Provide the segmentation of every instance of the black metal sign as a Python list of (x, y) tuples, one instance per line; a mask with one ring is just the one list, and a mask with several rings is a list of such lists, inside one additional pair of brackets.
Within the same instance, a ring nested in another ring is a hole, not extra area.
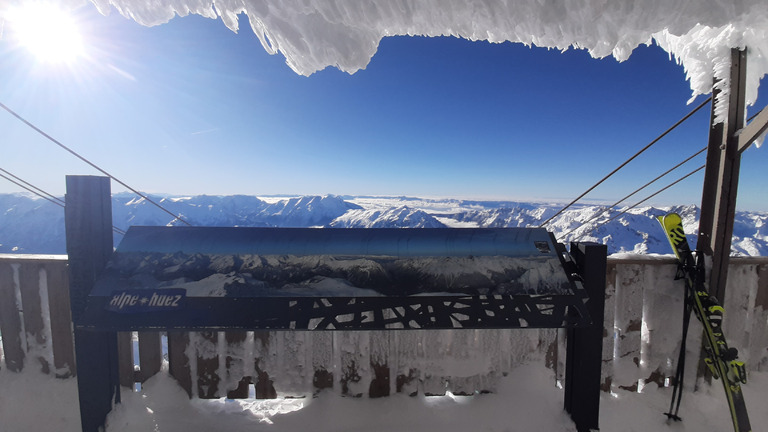
[(80, 325), (98, 322), (116, 327), (167, 328), (178, 326), (191, 328), (352, 329), (561, 327), (585, 324), (589, 321), (583, 306), (585, 299), (578, 282), (565, 269), (565, 257), (546, 230), (534, 228), (478, 229), (359, 229), (131, 227), (90, 294), (88, 312)]

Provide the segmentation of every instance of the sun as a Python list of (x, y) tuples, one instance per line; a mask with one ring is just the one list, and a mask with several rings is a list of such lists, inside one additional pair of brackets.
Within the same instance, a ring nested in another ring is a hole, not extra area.
[(9, 9), (5, 14), (5, 18), (12, 35), (20, 45), (27, 49), (42, 62), (51, 63), (70, 63), (84, 54), (83, 42), (75, 21), (70, 14), (51, 4), (36, 2), (30, 2), (17, 7)]

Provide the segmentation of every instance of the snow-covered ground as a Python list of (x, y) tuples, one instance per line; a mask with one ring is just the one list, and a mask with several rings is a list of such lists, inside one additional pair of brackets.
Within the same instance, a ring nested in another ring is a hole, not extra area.
[[(336, 432), (349, 431), (417, 431), (464, 432), (469, 430), (488, 431), (576, 431), (574, 425), (562, 409), (563, 391), (555, 387), (552, 372), (540, 363), (522, 364), (501, 380), (496, 393), (464, 397), (457, 396), (411, 397), (402, 394), (380, 399), (344, 398), (332, 393), (321, 393), (317, 398), (264, 400), (189, 400), (186, 394), (165, 371), (149, 380), (140, 393), (123, 392), (123, 403), (115, 408), (108, 418), (107, 432), (288, 431)], [(603, 393), (601, 403), (600, 430), (604, 432), (695, 431), (727, 431), (732, 429), (720, 384), (696, 392), (686, 391), (681, 408), (682, 423), (668, 423), (663, 413), (668, 407), (671, 389), (659, 389), (654, 385), (646, 386), (642, 393), (619, 392), (614, 394)], [(28, 368), (23, 374), (0, 370), (0, 432), (43, 431), (73, 432), (80, 430), (76, 379), (56, 379)], [(765, 402), (768, 398), (768, 372), (752, 373), (744, 390), (754, 431), (767, 430), (768, 418)]]

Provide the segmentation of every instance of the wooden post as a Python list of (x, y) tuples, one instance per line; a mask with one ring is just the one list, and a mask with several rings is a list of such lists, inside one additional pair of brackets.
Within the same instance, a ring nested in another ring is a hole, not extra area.
[(578, 267), (585, 288), (589, 296), (587, 307), (592, 320), (592, 325), (580, 328), (567, 328), (567, 338), (566, 377), (564, 396), (564, 405), (574, 422), (578, 432), (586, 432), (599, 429), (599, 412), (602, 358), (606, 266), (607, 246), (593, 243), (571, 243), (571, 254)]
[[(219, 365), (219, 354), (213, 355), (209, 352), (201, 352), (198, 350), (196, 357), (197, 373), (197, 377), (195, 377), (197, 389), (197, 397), (201, 399), (214, 399), (220, 397), (219, 386), (222, 377), (218, 375)], [(218, 332), (214, 331), (204, 331), (191, 334), (189, 338), (194, 338), (196, 346), (205, 345), (214, 347), (214, 352), (218, 352)]]
[(188, 332), (180, 331), (167, 331), (168, 343), (169, 373), (176, 379), (178, 383), (186, 392), (191, 399), (193, 397), (192, 386), (193, 378), (191, 374), (190, 358), (187, 356), (186, 351), (190, 341)]
[(134, 363), (134, 352), (133, 347), (132, 332), (118, 332), (117, 337), (118, 373), (119, 381), (121, 386), (132, 391), (134, 390), (137, 379)]
[(225, 359), (226, 371), (228, 382), (231, 375), (235, 375), (240, 378), (238, 385), (235, 389), (228, 389), (226, 397), (229, 399), (243, 399), (248, 398), (250, 390), (251, 377), (246, 375), (246, 363), (250, 364), (254, 359), (246, 357), (243, 346), (246, 342), (247, 338), (247, 331), (227, 331), (224, 336), (227, 346), (227, 354)]
[(96, 432), (103, 429), (107, 415), (111, 410), (113, 401), (119, 402), (118, 362), (116, 333), (88, 331), (77, 328), (85, 309), (88, 297), (95, 283), (96, 278), (106, 265), (113, 249), (110, 179), (106, 177), (78, 176), (66, 176), (66, 202), (65, 213), (67, 252), (69, 257), (70, 281), (70, 301), (73, 322), (75, 326), (75, 352), (78, 371), (78, 385), (82, 432)]
[[(732, 61), (729, 78), (730, 94), (728, 101), (728, 113), (725, 123), (715, 123), (714, 109), (716, 104), (713, 102), (712, 120), (707, 155), (701, 210), (697, 249), (712, 259), (712, 267), (709, 274), (709, 292), (717, 298), (721, 304), (724, 302), (737, 193), (740, 163), (739, 140), (737, 132), (744, 127), (746, 76), (746, 50), (733, 49), (731, 56)], [(713, 89), (714, 98), (718, 98), (719, 90)]]
[(76, 375), (76, 367), (71, 324), (70, 301), (69, 297), (67, 261), (62, 260), (48, 265), (47, 269), (48, 283), (48, 299), (50, 311), (50, 321), (55, 372), (57, 377), (66, 378)]
[(162, 350), (161, 333), (154, 331), (143, 331), (138, 333), (139, 362), (140, 370), (139, 382), (143, 383), (160, 371), (162, 367)]
[(0, 333), (3, 336), (2, 341), (6, 367), (11, 371), (19, 372), (23, 369), (25, 360), (25, 352), (22, 337), (22, 320), (19, 311), (20, 306), (17, 302), (15, 290), (16, 283), (14, 279), (14, 267), (10, 264), (0, 265)]
[(745, 151), (759, 138), (768, 130), (768, 108), (764, 107), (759, 113), (752, 118), (752, 121), (741, 130), (738, 135), (738, 142), (739, 140), (738, 149), (739, 153), (743, 153)]
[(40, 294), (40, 283), (42, 264), (38, 262), (31, 261), (22, 263), (19, 269), (19, 274), (21, 301), (23, 313), (24, 331), (27, 341), (27, 350), (29, 354), (34, 355), (30, 360), (36, 367), (40, 366), (42, 374), (49, 374), (51, 366), (43, 353), (31, 354), (35, 351), (34, 346), (42, 347), (51, 341), (46, 340), (45, 329), (45, 325), (43, 319), (42, 300)]

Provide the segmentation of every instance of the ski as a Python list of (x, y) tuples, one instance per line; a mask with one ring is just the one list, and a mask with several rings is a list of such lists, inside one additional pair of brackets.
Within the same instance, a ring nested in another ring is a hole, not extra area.
[[(729, 348), (722, 330), (722, 324), (724, 309), (713, 296), (709, 295), (704, 283), (704, 270), (702, 262), (698, 262), (686, 239), (680, 215), (676, 213), (670, 213), (664, 216), (656, 217), (660, 222), (677, 258), (679, 266), (678, 277), (684, 279), (686, 288), (686, 299), (697, 319), (703, 325), (707, 356), (705, 362), (713, 377), (722, 381), (735, 432), (751, 432), (751, 427), (742, 391), (741, 384), (746, 384), (746, 372), (744, 363), (738, 360), (738, 351), (734, 348)], [(669, 412), (668, 417), (679, 420), (676, 414)], [(685, 350), (684, 343), (680, 350)], [(682, 365), (678, 365), (680, 372)]]

